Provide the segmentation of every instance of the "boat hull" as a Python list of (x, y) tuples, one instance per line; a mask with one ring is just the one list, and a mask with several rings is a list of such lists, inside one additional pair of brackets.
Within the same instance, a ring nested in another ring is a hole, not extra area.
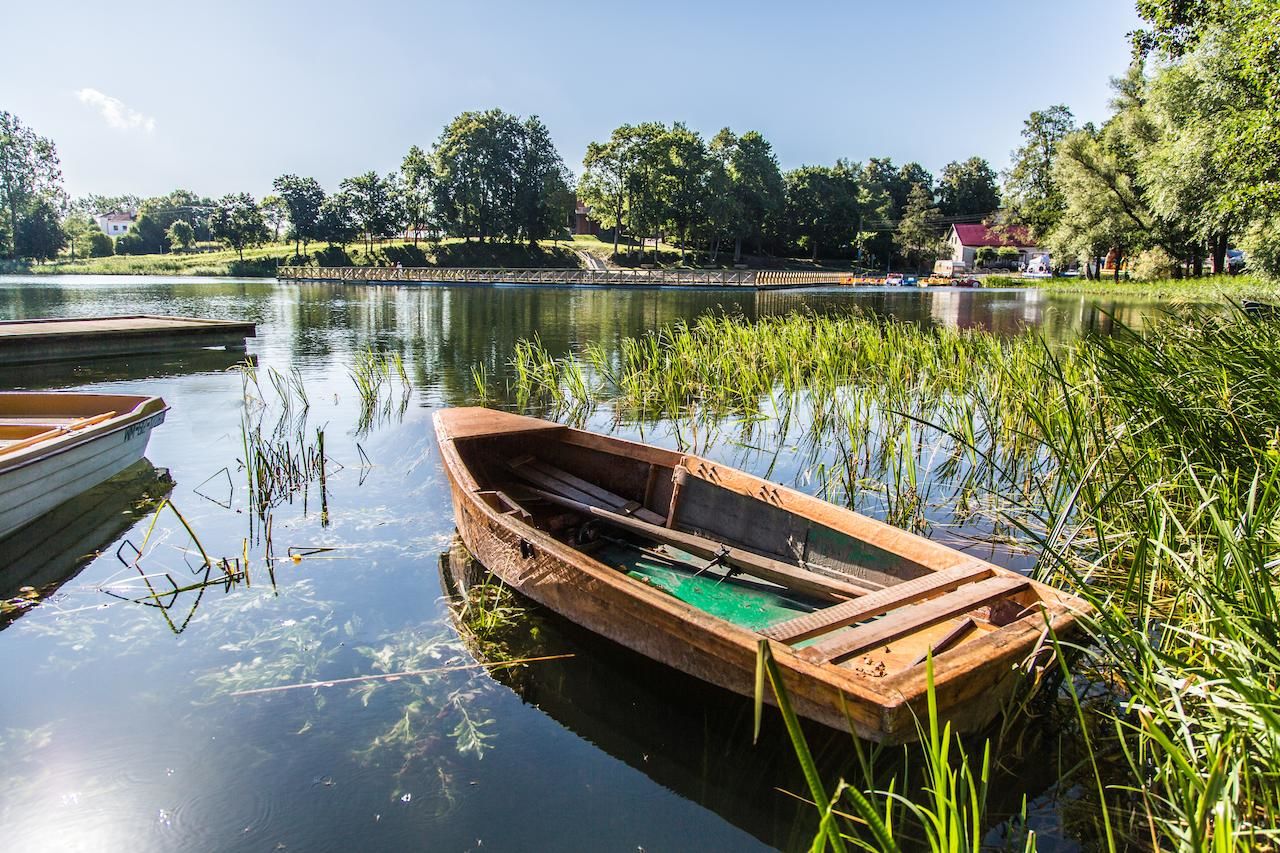
[(163, 422), (166, 413), (162, 410), (143, 418), (94, 435), (89, 439), (53, 453), (45, 454), (17, 466), (0, 471), (0, 538), (10, 536), (56, 507), (119, 473), (143, 456), (152, 430)]
[[(754, 696), (759, 643), (768, 642), (793, 709), (802, 716), (871, 741), (894, 744), (918, 739), (918, 722), (927, 720), (929, 698), (923, 666), (879, 677), (847, 667), (810, 660), (805, 649), (726, 622), (605, 564), (485, 498), (494, 494), (482, 488), (458, 451), (457, 440), (473, 440), (466, 430), (483, 419), (481, 414), (448, 410), (457, 414), (435, 418), (459, 534), (472, 555), (505, 584), (594, 633), (697, 678), (744, 696)], [(1036, 610), (935, 659), (931, 684), (940, 717), (956, 731), (977, 731), (997, 717), (1046, 647), (1047, 636), (1070, 629), (1075, 616), (1064, 609)], [(847, 515), (853, 515), (777, 485), (688, 456), (580, 431), (550, 432), (546, 422), (497, 413), (495, 431), (514, 433), (530, 429), (529, 447), (540, 432), (541, 440), (585, 444), (615, 455), (660, 465), (679, 459), (745, 494), (765, 493), (776, 506)], [(908, 544), (946, 560), (966, 560), (965, 556), (912, 536)], [(992, 566), (989, 570), (1011, 580), (1021, 577)], [(909, 535), (885, 529), (897, 538)]]

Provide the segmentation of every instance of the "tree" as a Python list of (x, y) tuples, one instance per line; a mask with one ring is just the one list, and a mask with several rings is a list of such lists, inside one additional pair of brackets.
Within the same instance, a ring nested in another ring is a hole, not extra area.
[(974, 156), (963, 162), (951, 162), (944, 167), (938, 187), (939, 208), (942, 215), (948, 217), (966, 217), (985, 218), (1000, 207), (1000, 199), (996, 173), (984, 158)]
[[(54, 144), (25, 126), (16, 115), (0, 110), (0, 202), (7, 214), (9, 242), (5, 248), (7, 256), (13, 258), (21, 256), (18, 246), (23, 228), (19, 218), (27, 212), (38, 217), (44, 217), (48, 210), (38, 202), (42, 200), (56, 200), (62, 196), (60, 166)], [(39, 231), (45, 224), (36, 224), (31, 227)]]
[(42, 262), (56, 258), (58, 253), (66, 244), (66, 235), (62, 228), (60, 211), (48, 197), (38, 197), (29, 203), (18, 222), (18, 227), (14, 241), (17, 256), (29, 258)]
[(638, 151), (638, 139), (635, 126), (625, 124), (613, 131), (608, 141), (589, 143), (583, 161), (584, 170), (578, 185), (578, 195), (582, 203), (591, 208), (592, 216), (604, 227), (613, 230), (613, 256), (617, 256), (620, 235), (624, 227), (629, 207), (632, 174), (636, 166)]
[(313, 178), (287, 174), (276, 178), (273, 182), (273, 188), (283, 202), (290, 225), (290, 230), (295, 240), (295, 255), (300, 254), (299, 245), (301, 243), (301, 254), (305, 252), (310, 241), (323, 238), (319, 231), (319, 223), (322, 206), (325, 200), (325, 193), (317, 181)]
[(666, 223), (681, 239), (681, 261), (685, 261), (687, 248), (694, 229), (702, 222), (710, 195), (710, 178), (712, 162), (702, 137), (678, 121), (659, 141), (662, 151), (661, 168), (659, 172), (659, 192), (662, 206), (666, 213)]
[(252, 196), (247, 193), (227, 194), (217, 201), (210, 219), (210, 229), (214, 237), (237, 251), (238, 257), (243, 262), (243, 248), (259, 245), (265, 240), (267, 232), (261, 211)]
[(1051, 232), (1064, 208), (1064, 201), (1053, 180), (1053, 166), (1056, 149), (1060, 141), (1075, 130), (1074, 116), (1066, 105), (1056, 105), (1042, 111), (1034, 111), (1025, 122), (1021, 135), (1026, 142), (1013, 152), (1011, 166), (1005, 174), (1005, 194), (1016, 216), (1031, 227), (1033, 234), (1039, 238)]
[(182, 250), (189, 250), (195, 242), (195, 232), (191, 224), (183, 220), (177, 220), (168, 228), (167, 235), (171, 246), (175, 245), (179, 246)]
[(935, 206), (932, 192), (921, 182), (912, 187), (899, 225), (894, 234), (894, 241), (899, 250), (917, 270), (921, 271), (925, 262), (931, 263), (942, 252), (943, 241), (938, 229), (939, 209)]
[(348, 193), (341, 191), (327, 197), (321, 205), (316, 227), (316, 239), (323, 239), (331, 246), (337, 245), (344, 248), (359, 236), (359, 224), (351, 197)]
[(514, 219), (524, 237), (531, 245), (565, 224), (572, 203), (571, 178), (550, 137), (549, 131), (537, 116), (532, 116), (522, 124), (516, 138)]
[(859, 188), (856, 169), (838, 160), (834, 167), (805, 166), (787, 173), (784, 177), (786, 196), (785, 218), (792, 233), (792, 237), (801, 247), (808, 248), (812, 260), (816, 261), (823, 249), (850, 247), (859, 230)]
[(279, 242), (281, 228), (287, 220), (287, 206), (279, 195), (268, 195), (261, 200), (260, 207), (265, 223), (272, 231), (272, 242)]
[[(729, 182), (729, 196), (717, 205), (730, 225), (726, 233), (734, 239), (734, 263), (740, 262), (743, 239), (753, 239), (759, 254), (766, 223), (782, 209), (785, 199), (782, 175), (770, 144), (759, 132), (749, 131), (736, 137), (727, 127), (712, 140), (710, 151), (723, 165)], [(721, 199), (720, 191), (714, 190), (713, 199)]]
[(395, 227), (398, 220), (398, 208), (396, 196), (397, 183), (392, 175), (382, 179), (374, 170), (361, 175), (343, 180), (339, 188), (348, 198), (355, 221), (365, 237), (366, 251), (372, 253), (373, 241), (384, 236)]
[(431, 220), (431, 203), (436, 171), (430, 157), (419, 146), (415, 145), (410, 148), (401, 165), (402, 206), (407, 224), (413, 232), (413, 244), (417, 246), (420, 232), (426, 228)]
[(148, 211), (139, 214), (128, 232), (117, 238), (115, 249), (117, 254), (126, 255), (161, 254), (169, 251), (170, 243), (167, 231)]
[(475, 235), (482, 241), (491, 236), (511, 236), (517, 229), (515, 206), (515, 172), (521, 126), (517, 117), (493, 108), (484, 112), (465, 112), (456, 117), (444, 130), (434, 149), (438, 173), (435, 196), (435, 208), (451, 231), (468, 239)]
[[(180, 219), (192, 224), (196, 231), (197, 239), (211, 239), (206, 223), (215, 205), (211, 199), (201, 197), (191, 191), (183, 189), (176, 189), (165, 195), (144, 199), (138, 207), (139, 219), (146, 217), (154, 226), (156, 237), (149, 240), (153, 245), (151, 251), (168, 251), (169, 243), (166, 235), (170, 226)], [(163, 248), (155, 248), (154, 244), (159, 241), (163, 242)]]
[(78, 254), (87, 255), (89, 251), (89, 245), (93, 234), (102, 232), (95, 221), (82, 213), (73, 212), (65, 216), (62, 221), (62, 228), (66, 238), (66, 242), (71, 260), (76, 260)]

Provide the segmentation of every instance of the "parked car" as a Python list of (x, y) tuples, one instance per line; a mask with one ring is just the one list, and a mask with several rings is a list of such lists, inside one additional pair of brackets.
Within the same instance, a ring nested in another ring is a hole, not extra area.
[(900, 286), (904, 284), (904, 278), (903, 274), (891, 273), (886, 275), (885, 282), (884, 282), (886, 286)]
[(978, 287), (980, 283), (977, 278), (969, 277), (961, 277), (953, 279), (952, 286), (957, 287), (971, 288)]

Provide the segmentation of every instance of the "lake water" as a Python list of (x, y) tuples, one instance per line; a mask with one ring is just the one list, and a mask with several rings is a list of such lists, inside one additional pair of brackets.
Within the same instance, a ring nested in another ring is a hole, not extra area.
[[(22, 539), (36, 551), (0, 547), (0, 569), (46, 570), (36, 583), (50, 593), (40, 604), (0, 618), (0, 820), (7, 850), (731, 850), (807, 846), (813, 831), (811, 811), (775, 789), (805, 790), (778, 720), (768, 721), (761, 746), (751, 747), (751, 703), (667, 671), (532, 606), (487, 643), (460, 636), (439, 560), (453, 533), (452, 509), (429, 422), (434, 408), (477, 402), (477, 372), (500, 406), (513, 343), (534, 334), (555, 354), (595, 341), (607, 347), (662, 324), (721, 309), (756, 317), (808, 307), (829, 311), (852, 305), (922, 323), (1013, 332), (1031, 325), (1055, 341), (1140, 320), (1155, 306), (1028, 291), (891, 290), (768, 292), (296, 285), (252, 279), (0, 278), (0, 319), (146, 313), (248, 319), (259, 325), (249, 347), (257, 383), (236, 367), (244, 354), (207, 351), (68, 366), (0, 367), (3, 388), (62, 388), (162, 395), (172, 409), (151, 440), (145, 465), (125, 485), (89, 497)], [(312, 451), (322, 429), (328, 476), (257, 507), (245, 484), (245, 432), (256, 428), (297, 452)], [(393, 374), (372, 410), (363, 406), (349, 369), (368, 349), (401, 354), (409, 383)], [(788, 446), (762, 454), (712, 440), (699, 451), (805, 488)], [(833, 774), (853, 760), (846, 737), (818, 729), (811, 734)], [(1019, 770), (1009, 800), (1046, 791), (1053, 769), (1033, 761)], [(476, 662), (555, 655), (573, 656), (487, 673)], [(133, 502), (167, 493), (199, 543), (170, 509), (155, 516)], [(682, 438), (659, 423), (642, 431), (647, 441), (674, 447)], [(338, 681), (407, 670), (437, 670), (401, 680)], [(300, 382), (307, 400), (277, 394), (273, 378)], [(220, 584), (223, 558), (249, 575)], [(639, 433), (600, 414), (592, 427)], [(200, 547), (220, 565), (202, 569)], [(260, 692), (312, 681), (325, 686)]]

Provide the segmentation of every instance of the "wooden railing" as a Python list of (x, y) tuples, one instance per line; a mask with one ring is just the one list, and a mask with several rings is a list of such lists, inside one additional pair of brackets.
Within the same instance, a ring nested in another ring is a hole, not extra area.
[(839, 284), (847, 274), (826, 272), (727, 270), (502, 268), (391, 267), (336, 267), (280, 266), (276, 278), (285, 280), (386, 283), (406, 282), (544, 284), (602, 286), (625, 286), (783, 287), (792, 285)]

